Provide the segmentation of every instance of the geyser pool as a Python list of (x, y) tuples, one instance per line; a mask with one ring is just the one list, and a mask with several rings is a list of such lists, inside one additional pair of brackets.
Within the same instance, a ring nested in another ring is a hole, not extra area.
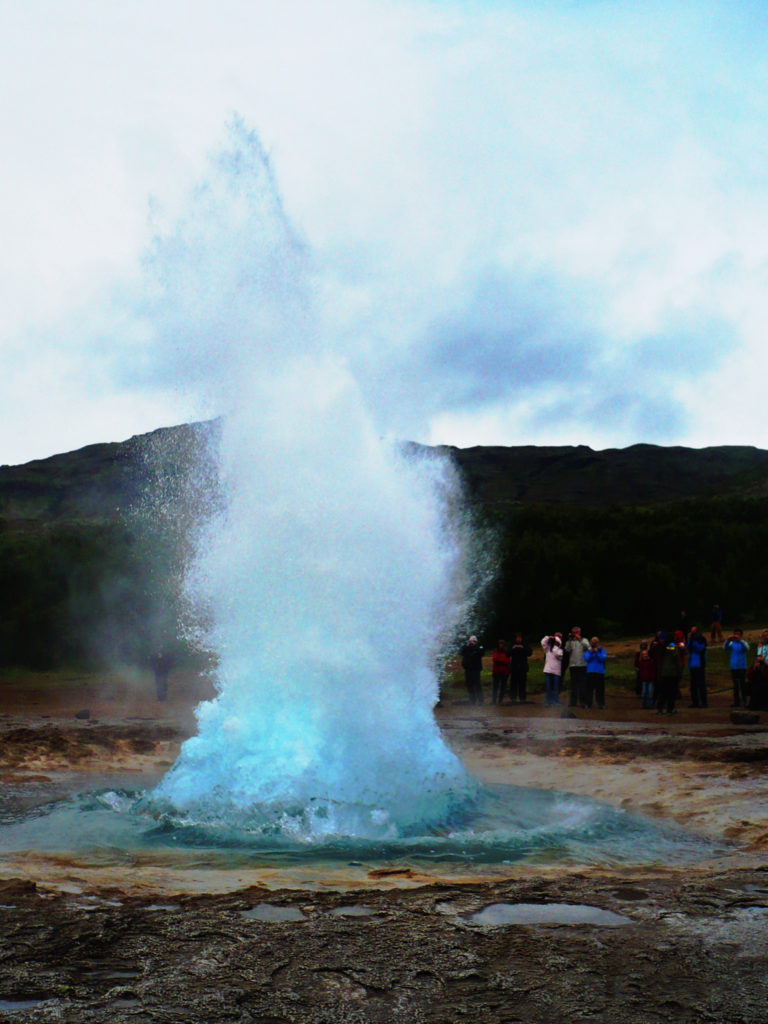
[(313, 842), (295, 836), (293, 830), (281, 831), (268, 822), (229, 824), (207, 820), (182, 823), (172, 814), (161, 812), (139, 792), (104, 790), (65, 798), (5, 822), (0, 832), (0, 854), (10, 857), (30, 851), (102, 866), (124, 863), (219, 869), (273, 867), (314, 864), (375, 866), (435, 868), (442, 873), (465, 872), (522, 863), (575, 865), (670, 864), (691, 863), (716, 856), (723, 849), (700, 837), (576, 795), (522, 787), (476, 785), (472, 812), (450, 824), (401, 837), (316, 836)]

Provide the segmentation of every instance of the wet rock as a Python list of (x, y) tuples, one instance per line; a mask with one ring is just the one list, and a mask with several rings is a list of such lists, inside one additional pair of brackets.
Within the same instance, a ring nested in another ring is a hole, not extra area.
[[(440, 884), (405, 890), (366, 890), (344, 893), (273, 891), (270, 906), (301, 908), (304, 921), (243, 920), (241, 911), (259, 904), (264, 890), (254, 889), (215, 896), (187, 896), (177, 910), (150, 914), (151, 898), (97, 891), (93, 910), (85, 916), (76, 896), (16, 889), (13, 906), (0, 917), (0, 947), (3, 951), (3, 997), (31, 1019), (101, 1024), (106, 1020), (151, 1020), (200, 1024), (331, 1024), (497, 1024), (516, 1021), (538, 1024), (576, 1020), (623, 1024), (628, 1020), (764, 1023), (768, 988), (764, 952), (768, 897), (765, 870), (734, 870), (688, 878), (658, 869), (635, 875), (637, 886), (621, 885), (611, 872), (452, 885)], [(489, 907), (589, 907), (605, 915), (627, 915), (626, 900), (631, 900), (631, 926), (604, 927), (611, 918), (565, 924), (492, 921), (486, 928), (469, 920)], [(375, 912), (363, 919), (332, 912), (360, 905)]]

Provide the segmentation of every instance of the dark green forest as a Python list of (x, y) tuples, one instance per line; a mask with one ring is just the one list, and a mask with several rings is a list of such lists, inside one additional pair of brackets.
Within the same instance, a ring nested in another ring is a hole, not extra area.
[[(583, 447), (446, 449), (458, 466), (477, 535), (478, 559), (495, 570), (466, 628), (481, 634), (487, 645), (520, 629), (531, 637), (576, 623), (607, 638), (672, 627), (685, 609), (690, 621), (706, 622), (713, 602), (724, 607), (726, 623), (768, 621), (768, 594), (760, 571), (768, 540), (768, 453), (757, 449), (728, 447), (697, 450), (642, 445), (599, 453)], [(191, 619), (181, 584), (192, 551), (194, 528), (216, 505), (215, 441), (218, 429), (214, 422), (156, 431), (121, 444), (98, 445), (19, 467), (0, 467), (0, 665), (41, 670), (145, 662), (159, 646), (171, 650), (178, 661), (201, 663), (195, 638), (204, 622)]]
[(764, 499), (731, 499), (690, 500), (656, 507), (613, 507), (604, 509), (533, 505), (493, 517), (500, 569), (482, 606), (487, 641), (510, 636), (517, 628), (532, 636), (575, 624), (607, 638), (674, 628), (684, 610), (690, 623), (708, 624), (713, 602), (723, 607), (727, 624), (768, 619), (768, 593), (759, 571), (761, 551), (768, 550), (768, 518)]

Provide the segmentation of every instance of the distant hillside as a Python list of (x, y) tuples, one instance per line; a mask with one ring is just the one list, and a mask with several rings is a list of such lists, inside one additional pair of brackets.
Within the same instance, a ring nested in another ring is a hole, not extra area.
[[(484, 592), (467, 627), (491, 640), (520, 628), (534, 636), (578, 622), (587, 630), (607, 635), (669, 627), (684, 608), (691, 619), (705, 622), (713, 601), (725, 607), (727, 622), (768, 616), (768, 595), (760, 571), (768, 545), (768, 452), (747, 446), (692, 449), (637, 445), (626, 449), (594, 451), (586, 447), (443, 448), (459, 466), (477, 530), (476, 561), (494, 570), (494, 582)], [(181, 659), (196, 656), (186, 637), (203, 623), (190, 623), (181, 585), (192, 552), (194, 524), (217, 498), (214, 452), (219, 424), (208, 422), (158, 430), (120, 443), (91, 445), (81, 450), (13, 467), (0, 467), (0, 663), (37, 667), (146, 661), (151, 651), (167, 646)]]
[(706, 497), (768, 495), (768, 452), (748, 446), (725, 446), (696, 449), (639, 444), (627, 448), (595, 451), (585, 446), (569, 447), (477, 447), (466, 449), (448, 448), (462, 470), (469, 492), (483, 505), (515, 503), (597, 507), (609, 505), (649, 505)]
[(216, 429), (215, 421), (164, 428), (117, 443), (94, 444), (75, 451), (16, 466), (0, 466), (0, 523), (6, 527), (64, 522), (94, 522), (119, 521), (145, 501), (147, 490), (157, 485), (158, 479), (178, 476), (185, 473)]
[[(749, 497), (768, 495), (768, 451), (746, 446), (725, 446), (696, 449), (639, 444), (623, 449), (595, 451), (587, 447), (477, 447), (462, 449), (446, 446), (437, 449), (450, 454), (461, 469), (470, 498), (484, 506), (548, 504), (582, 507), (600, 507), (608, 505), (647, 505), (718, 496)], [(139, 504), (158, 477), (183, 473), (217, 429), (215, 421), (160, 429), (119, 443), (99, 444), (18, 466), (0, 466), (0, 524), (118, 520)]]

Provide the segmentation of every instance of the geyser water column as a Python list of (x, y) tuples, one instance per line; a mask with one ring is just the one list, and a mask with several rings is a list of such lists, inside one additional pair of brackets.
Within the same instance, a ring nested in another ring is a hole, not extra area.
[[(185, 742), (178, 760), (151, 798), (175, 820), (311, 841), (332, 837), (393, 838), (450, 826), (473, 801), (474, 785), (441, 738), (432, 713), (438, 695), (437, 664), (446, 639), (466, 612), (464, 538), (455, 470), (447, 459), (418, 453), (380, 439), (344, 357), (333, 352), (332, 340), (298, 339), (293, 332), (306, 315), (288, 316), (282, 307), (268, 323), (269, 304), (293, 302), (284, 271), (298, 272), (275, 242), (276, 217), (268, 223), (270, 242), (258, 268), (241, 277), (260, 297), (256, 324), (247, 323), (240, 304), (236, 329), (253, 340), (244, 345), (238, 337), (219, 351), (229, 385), (219, 448), (222, 506), (203, 529), (197, 558), (187, 580), (190, 595), (207, 606), (213, 622), (207, 641), (218, 657), (217, 698), (198, 707), (198, 735)], [(261, 189), (272, 187), (268, 175), (262, 174)], [(196, 253), (197, 273), (207, 260)], [(256, 226), (264, 229), (264, 203)], [(198, 323), (197, 344), (205, 339)]]

